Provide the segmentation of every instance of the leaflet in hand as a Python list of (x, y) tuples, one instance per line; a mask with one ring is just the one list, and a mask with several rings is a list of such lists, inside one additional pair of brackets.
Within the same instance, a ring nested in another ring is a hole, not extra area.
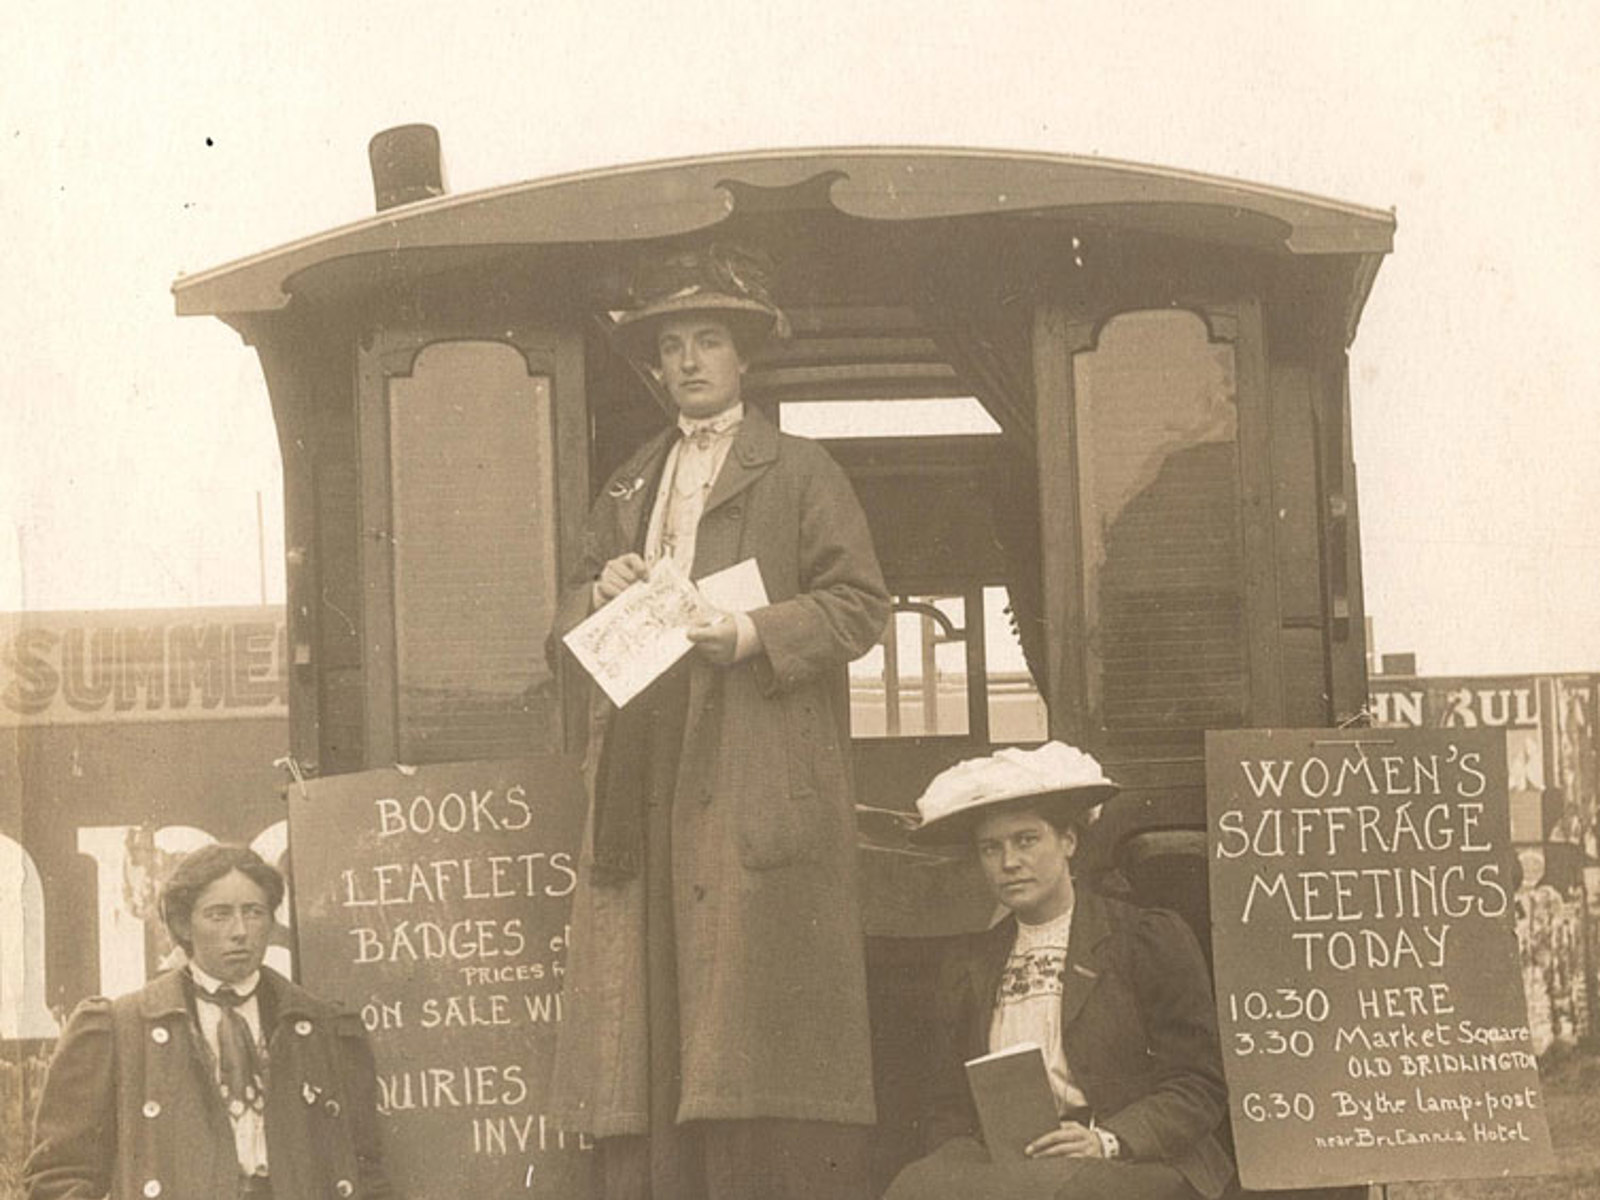
[(621, 708), (693, 648), (686, 631), (714, 619), (721, 612), (747, 611), (768, 603), (756, 561), (752, 558), (701, 580), (698, 589), (669, 558), (658, 559), (647, 579), (635, 582), (568, 633), (563, 641), (615, 705)]

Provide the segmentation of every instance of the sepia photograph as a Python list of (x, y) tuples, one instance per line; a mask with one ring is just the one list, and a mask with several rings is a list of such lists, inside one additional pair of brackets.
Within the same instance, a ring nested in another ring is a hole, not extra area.
[(0, 87), (0, 208), (9, 229), (0, 394), (0, 1200), (443, 1200), (464, 1195), (542, 1200), (1576, 1200), (1600, 1188), (1600, 361), (1589, 349), (1600, 284), (1600, 23), (1583, 3), (1061, 2), (738, 5), (287, 3), (234, 13), (186, 0), (24, 6)]

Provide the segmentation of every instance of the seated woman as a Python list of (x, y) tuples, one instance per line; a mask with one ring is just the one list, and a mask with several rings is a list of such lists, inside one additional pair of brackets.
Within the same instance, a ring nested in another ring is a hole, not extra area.
[[(1227, 1111), (1208, 970), (1196, 940), (1181, 918), (1170, 912), (1140, 909), (1075, 888), (1069, 868), (1083, 830), (1116, 788), (1092, 757), (1057, 741), (1030, 751), (1010, 750), (961, 763), (937, 776), (917, 803), (922, 822), (912, 837), (922, 842), (972, 844), (996, 898), (1010, 913), (991, 929), (963, 940), (944, 965), (938, 991), (935, 1093), (927, 1129), (931, 1153), (907, 1166), (892, 1183), (884, 1200), (1136, 1198), (1140, 1200), (1215, 1200), (1231, 1180), (1232, 1164), (1214, 1135)], [(1029, 1144), (1021, 1163), (994, 1163), (981, 1143), (964, 1061), (1031, 1040), (1042, 1047), (1061, 1123)]]

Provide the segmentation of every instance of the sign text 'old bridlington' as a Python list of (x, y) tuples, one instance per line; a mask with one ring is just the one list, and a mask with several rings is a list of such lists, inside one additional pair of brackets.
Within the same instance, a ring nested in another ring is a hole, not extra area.
[(1318, 731), (1242, 730), (1207, 735), (1212, 920), (1219, 1016), (1242, 1182), (1255, 1189), (1534, 1172), (1550, 1166), (1551, 1149), (1518, 968), (1503, 734), (1485, 732), (1396, 730)]

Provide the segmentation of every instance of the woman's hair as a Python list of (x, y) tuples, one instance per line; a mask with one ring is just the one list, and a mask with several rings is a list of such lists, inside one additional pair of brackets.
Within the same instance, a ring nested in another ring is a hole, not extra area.
[(1007, 811), (1031, 813), (1043, 820), (1060, 834), (1071, 832), (1081, 841), (1098, 814), (1098, 805), (1089, 806), (1069, 800), (1070, 793), (1057, 792), (1016, 798), (996, 806)]
[(285, 895), (285, 881), (279, 872), (248, 847), (232, 844), (213, 844), (185, 856), (163, 886), (160, 899), (160, 912), (170, 934), (187, 953), (193, 950), (188, 933), (193, 909), (200, 895), (213, 883), (234, 871), (238, 871), (260, 887), (265, 894), (269, 908), (276, 912)]

